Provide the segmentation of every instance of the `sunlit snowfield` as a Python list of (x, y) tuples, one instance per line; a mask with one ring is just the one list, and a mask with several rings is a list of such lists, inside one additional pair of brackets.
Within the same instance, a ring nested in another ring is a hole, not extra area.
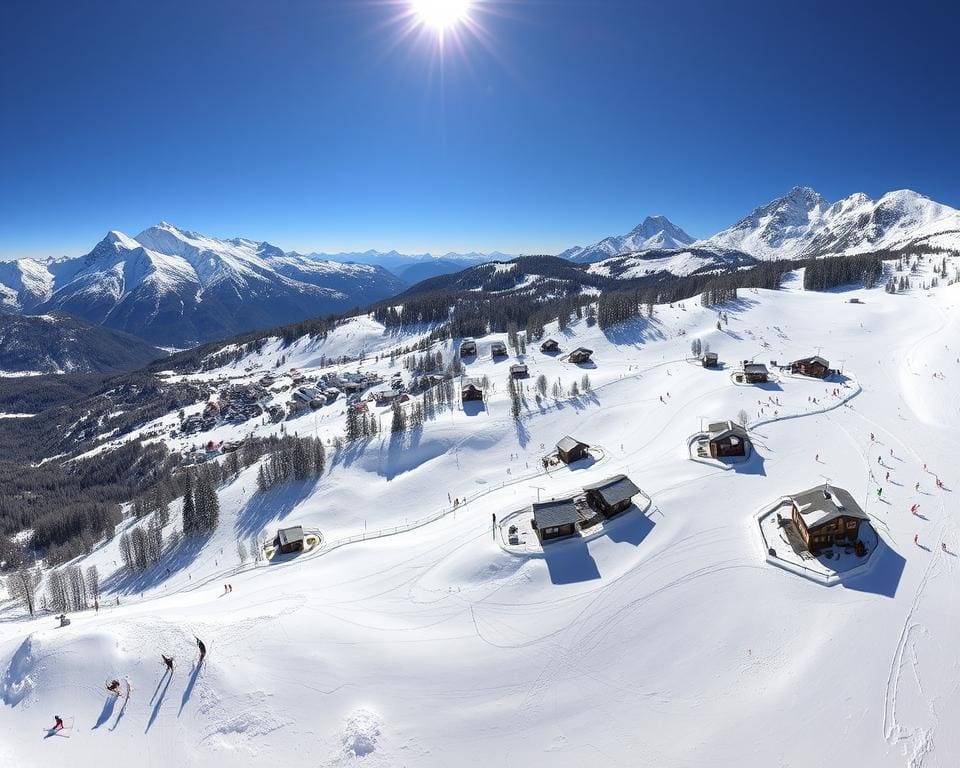
[[(563, 332), (548, 328), (564, 349), (593, 348), (595, 367), (580, 368), (529, 346), (526, 406), (519, 427), (511, 418), (506, 383), (510, 359), (489, 360), (487, 337), (467, 372), (491, 379), (486, 407), (448, 411), (398, 440), (388, 434), (328, 456), (328, 472), (317, 482), (255, 494), (255, 467), (221, 490), (221, 526), (203, 547), (179, 557), (174, 571), (133, 583), (112, 572), (120, 561), (115, 540), (101, 545), (81, 565), (97, 564), (111, 594), (60, 630), (51, 615), (27, 621), (6, 607), (0, 638), (0, 765), (100, 765), (112, 759), (148, 766), (357, 765), (373, 766), (532, 765), (948, 766), (960, 755), (960, 700), (957, 506), (960, 350), (960, 285), (890, 296), (882, 290), (809, 293), (796, 275), (780, 292), (742, 290), (719, 331), (716, 312), (693, 299), (606, 332), (578, 320)], [(766, 564), (753, 514), (777, 498), (827, 479), (863, 501), (887, 547), (868, 574), (829, 588)], [(623, 472), (653, 498), (647, 514), (630, 509), (589, 542), (569, 540), (548, 545), (544, 558), (508, 554), (492, 536), (491, 517)], [(244, 376), (251, 363), (272, 371), (277, 354), (306, 371), (323, 356), (365, 353), (364, 370), (399, 371), (375, 356), (416, 340), (360, 317), (318, 342), (267, 346), (263, 354), (208, 376)], [(736, 418), (741, 408), (761, 424), (754, 431), (756, 457), (734, 470), (689, 460), (685, 441), (706, 421)], [(840, 398), (829, 392), (838, 384), (787, 378), (766, 388), (735, 386), (729, 375), (741, 359), (789, 361), (819, 352), (850, 378)], [(321, 531), (324, 545), (286, 564), (262, 565), (237, 573), (236, 537), (275, 532), (279, 521)], [(543, 470), (539, 458), (567, 433), (601, 449), (602, 459), (585, 468)], [(343, 408), (336, 404), (285, 423), (288, 430), (327, 438), (343, 432)], [(441, 519), (407, 532), (333, 548), (340, 539), (405, 524), (451, 507), (447, 497), (469, 499)], [(593, 392), (535, 403), (534, 382), (539, 373), (567, 387), (588, 373)], [(718, 352), (726, 368), (711, 371), (687, 361), (695, 335)], [(128, 703), (105, 697), (103, 680), (126, 675), (134, 688)], [(55, 713), (75, 719), (70, 738), (44, 738)], [(161, 682), (161, 652), (177, 659), (173, 679)], [(205, 639), (211, 654), (197, 671), (194, 634)], [(225, 440), (248, 431), (246, 425), (218, 427), (211, 437)], [(180, 449), (200, 438), (178, 438), (170, 443)]]

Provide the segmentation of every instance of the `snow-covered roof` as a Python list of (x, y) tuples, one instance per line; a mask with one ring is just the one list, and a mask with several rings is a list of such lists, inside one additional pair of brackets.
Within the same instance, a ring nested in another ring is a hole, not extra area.
[(808, 530), (822, 525), (838, 517), (844, 516), (858, 518), (864, 520), (869, 520), (869, 516), (865, 514), (849, 492), (844, 489), (824, 484), (795, 494), (791, 498)]
[(811, 357), (803, 358), (799, 359), (793, 362), (796, 364), (802, 363), (817, 364), (823, 365), (824, 367), (828, 367), (829, 365), (828, 361), (820, 355), (816, 355)]
[(581, 442), (570, 436), (566, 436), (557, 442), (557, 450), (568, 452), (578, 447), (578, 446), (589, 447), (589, 445)]
[(747, 430), (742, 426), (732, 421), (728, 420), (709, 424), (708, 429), (708, 433), (710, 441), (718, 440), (729, 435), (734, 435), (744, 438), (748, 436)]
[(278, 535), (281, 546), (284, 546), (290, 543), (304, 540), (303, 526), (294, 526), (278, 530)]

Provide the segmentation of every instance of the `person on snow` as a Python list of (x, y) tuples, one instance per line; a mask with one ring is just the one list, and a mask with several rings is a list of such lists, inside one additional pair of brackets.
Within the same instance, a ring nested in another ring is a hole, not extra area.
[(165, 665), (170, 672), (173, 673), (173, 658), (165, 655), (161, 653), (162, 660)]
[(203, 642), (199, 638), (195, 636), (200, 654), (199, 662), (202, 663), (204, 659), (206, 652), (206, 648)]
[(55, 723), (53, 730), (55, 731), (61, 731), (64, 727), (64, 723), (62, 719), (59, 715), (54, 715)]
[(118, 680), (114, 679), (110, 683), (106, 685), (106, 689), (110, 692), (119, 698), (120, 692), (119, 688), (120, 684)]

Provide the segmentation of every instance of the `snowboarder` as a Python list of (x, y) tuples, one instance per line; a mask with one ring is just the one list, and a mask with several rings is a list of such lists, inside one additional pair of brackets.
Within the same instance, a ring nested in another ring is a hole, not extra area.
[(173, 672), (173, 658), (165, 655), (161, 653), (162, 660), (164, 664), (171, 673)]
[(882, 487), (881, 487), (879, 488), (878, 489), (878, 498), (882, 498)]
[(946, 552), (948, 551), (945, 542), (942, 542), (941, 545), (943, 551)]
[(914, 544), (919, 546), (919, 539), (918, 534), (915, 534), (914, 539)]
[(915, 485), (915, 491), (919, 491), (919, 487), (920, 485), (918, 481)]
[(116, 697), (119, 697), (120, 693), (120, 684), (118, 680), (114, 679), (110, 683), (106, 685), (106, 689), (110, 692)]
[(200, 654), (199, 663), (202, 663), (206, 654), (206, 646), (199, 638), (195, 636)]
[(890, 477), (890, 473), (888, 470), (886, 473), (886, 481), (889, 481)]
[(874, 433), (871, 432), (870, 435), (870, 441), (874, 443), (875, 439)]

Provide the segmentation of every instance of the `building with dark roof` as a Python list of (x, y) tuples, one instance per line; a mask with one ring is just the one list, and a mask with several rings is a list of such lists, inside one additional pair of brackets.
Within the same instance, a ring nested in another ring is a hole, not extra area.
[(528, 376), (528, 369), (527, 365), (523, 364), (514, 364), (510, 366), (510, 375), (514, 378), (524, 378)]
[(585, 457), (590, 446), (575, 439), (567, 435), (559, 441), (556, 446), (558, 458), (565, 464), (569, 464)]
[(302, 551), (304, 547), (304, 535), (302, 526), (295, 526), (283, 529), (279, 529), (276, 542), (280, 553), (284, 554), (293, 552)]
[(739, 456), (746, 456), (750, 449), (750, 442), (747, 430), (739, 424), (729, 420), (710, 424), (707, 433), (707, 441), (711, 458), (715, 458)]
[(791, 373), (804, 375), (819, 378), (826, 378), (830, 373), (829, 362), (824, 358), (820, 356), (814, 356), (793, 361), (790, 365)]
[(703, 367), (716, 367), (719, 363), (718, 353), (709, 351), (703, 353), (701, 360)]
[(476, 379), (470, 378), (463, 378), (461, 384), (461, 400), (465, 402), (468, 401), (483, 401), (483, 389), (482, 382)]
[(790, 496), (792, 508), (791, 519), (801, 539), (809, 551), (815, 554), (837, 543), (855, 544), (859, 540), (860, 526), (865, 522), (869, 524), (869, 518), (853, 498), (849, 492), (844, 489), (825, 484)]
[(530, 508), (532, 515), (532, 525), (542, 543), (554, 539), (574, 535), (578, 514), (573, 498), (533, 503)]
[(769, 381), (769, 372), (765, 364), (759, 363), (753, 363), (748, 361), (744, 361), (743, 366), (743, 378), (748, 383), (763, 383)]
[(559, 352), (559, 344), (556, 340), (552, 339), (547, 339), (541, 343), (540, 348), (541, 352), (547, 353), (550, 352)]
[(633, 497), (640, 493), (640, 489), (625, 475), (620, 474), (600, 482), (583, 486), (589, 505), (599, 511), (607, 518), (611, 517), (628, 508), (632, 503)]
[(584, 363), (590, 361), (593, 351), (582, 347), (578, 347), (569, 354), (568, 360), (573, 363)]
[(507, 356), (507, 348), (506, 344), (501, 341), (496, 341), (491, 344), (491, 357), (496, 357)]
[(462, 339), (459, 349), (460, 357), (475, 356), (477, 352), (476, 342), (472, 339)]

